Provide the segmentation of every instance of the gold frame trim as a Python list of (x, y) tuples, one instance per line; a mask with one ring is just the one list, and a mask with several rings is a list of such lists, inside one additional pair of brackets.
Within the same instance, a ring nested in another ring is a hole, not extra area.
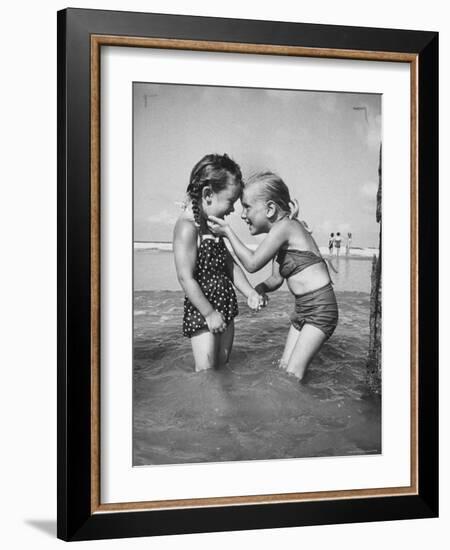
[[(90, 165), (91, 189), (91, 382), (91, 514), (97, 513), (129, 511), (259, 504), (369, 498), (412, 495), (418, 495), (418, 290), (419, 286), (418, 259), (418, 74), (419, 70), (418, 55), (392, 52), (381, 52), (237, 43), (151, 38), (128, 37), (109, 35), (91, 35), (91, 132), (91, 161)], [(140, 47), (198, 51), (344, 59), (401, 62), (410, 64), (411, 136), (411, 217), (411, 383), (411, 482), (410, 486), (372, 489), (277, 494), (225, 497), (102, 504), (100, 498), (100, 305), (100, 105), (100, 51), (102, 46)]]

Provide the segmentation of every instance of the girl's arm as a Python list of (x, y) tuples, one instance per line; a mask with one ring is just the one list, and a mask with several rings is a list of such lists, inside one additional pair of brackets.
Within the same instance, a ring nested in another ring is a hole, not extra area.
[(260, 307), (264, 307), (265, 302), (257, 291), (251, 285), (242, 269), (230, 252), (227, 249), (227, 268), (229, 275), (235, 286), (247, 299), (247, 303), (250, 308), (256, 310), (260, 309)]
[(192, 303), (206, 319), (209, 316), (215, 312), (219, 315), (204, 295), (198, 283), (194, 277), (197, 253), (197, 231), (194, 225), (187, 220), (179, 220), (175, 226), (174, 235), (173, 248), (178, 281), (184, 290), (186, 295)]
[(208, 225), (215, 234), (227, 237), (236, 255), (248, 272), (253, 273), (265, 266), (275, 255), (283, 244), (287, 241), (287, 236), (286, 225), (282, 222), (274, 225), (263, 242), (259, 246), (254, 252), (245, 246), (226, 222), (222, 219), (211, 216), (209, 218), (210, 222)]
[(278, 263), (274, 258), (272, 266), (272, 274), (265, 281), (258, 284), (254, 289), (260, 294), (265, 294), (277, 290), (283, 283), (284, 279), (281, 275), (279, 271), (279, 265)]
[(247, 278), (244, 272), (240, 266), (235, 260), (230, 252), (227, 249), (227, 254), (226, 261), (228, 274), (232, 281), (235, 286), (247, 299), (253, 290), (254, 290)]

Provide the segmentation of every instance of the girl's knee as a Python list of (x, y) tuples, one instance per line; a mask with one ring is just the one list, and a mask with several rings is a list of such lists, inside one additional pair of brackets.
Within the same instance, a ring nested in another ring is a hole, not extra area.
[(221, 366), (227, 364), (229, 361), (231, 350), (231, 348), (230, 348), (224, 347), (226, 348), (222, 348), (219, 353), (219, 365)]
[(213, 335), (207, 330), (197, 334), (191, 341), (194, 356), (195, 366), (195, 371), (198, 372), (205, 370), (217, 368), (224, 364), (228, 363), (233, 343), (234, 329), (232, 322), (225, 333)]
[(214, 366), (213, 364), (205, 362), (201, 361), (203, 362), (196, 362), (195, 365), (195, 372), (199, 372), (212, 369)]
[(290, 364), (287, 369), (288, 373), (293, 375), (294, 376), (300, 381), (302, 381), (304, 377), (308, 365), (292, 365)]
[(192, 348), (194, 357), (195, 367), (195, 371), (197, 372), (214, 368), (217, 362), (217, 346), (213, 335), (209, 333), (199, 334), (197, 337), (191, 339)]
[(199, 356), (195, 357), (195, 371), (198, 372), (202, 371), (216, 368), (218, 361), (217, 354), (206, 354), (200, 357)]
[(219, 364), (223, 365), (229, 362), (229, 360), (233, 344), (234, 334), (234, 325), (233, 320), (228, 327), (225, 333), (221, 335), (220, 339), (218, 355), (219, 355)]

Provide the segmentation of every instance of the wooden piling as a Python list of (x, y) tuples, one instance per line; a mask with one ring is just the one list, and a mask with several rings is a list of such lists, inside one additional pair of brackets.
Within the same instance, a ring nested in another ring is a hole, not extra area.
[(379, 178), (377, 198), (376, 220), (380, 224), (379, 237), (379, 252), (378, 259), (375, 255), (372, 262), (371, 283), (370, 308), (370, 318), (369, 322), (370, 332), (369, 349), (367, 363), (367, 384), (374, 393), (381, 393), (381, 359), (382, 311), (382, 288), (381, 277), (382, 255), (382, 216), (381, 211), (382, 183), (382, 149), (380, 144), (379, 163), (378, 174)]

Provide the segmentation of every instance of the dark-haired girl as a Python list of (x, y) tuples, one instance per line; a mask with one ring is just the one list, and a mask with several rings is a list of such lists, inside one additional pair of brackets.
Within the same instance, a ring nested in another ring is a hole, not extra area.
[(237, 300), (233, 285), (246, 296), (249, 307), (256, 311), (265, 304), (265, 299), (253, 289), (239, 265), (234, 262), (221, 237), (215, 237), (208, 228), (207, 221), (209, 215), (221, 219), (234, 211), (234, 204), (241, 195), (243, 186), (241, 171), (238, 165), (227, 155), (209, 154), (202, 158), (193, 168), (187, 190), (187, 203), (186, 208), (176, 223), (174, 233), (173, 248), (178, 279), (185, 293), (183, 327), (183, 334), (190, 338), (195, 362), (196, 371), (214, 368), (228, 361), (234, 338), (234, 318), (238, 313)]

